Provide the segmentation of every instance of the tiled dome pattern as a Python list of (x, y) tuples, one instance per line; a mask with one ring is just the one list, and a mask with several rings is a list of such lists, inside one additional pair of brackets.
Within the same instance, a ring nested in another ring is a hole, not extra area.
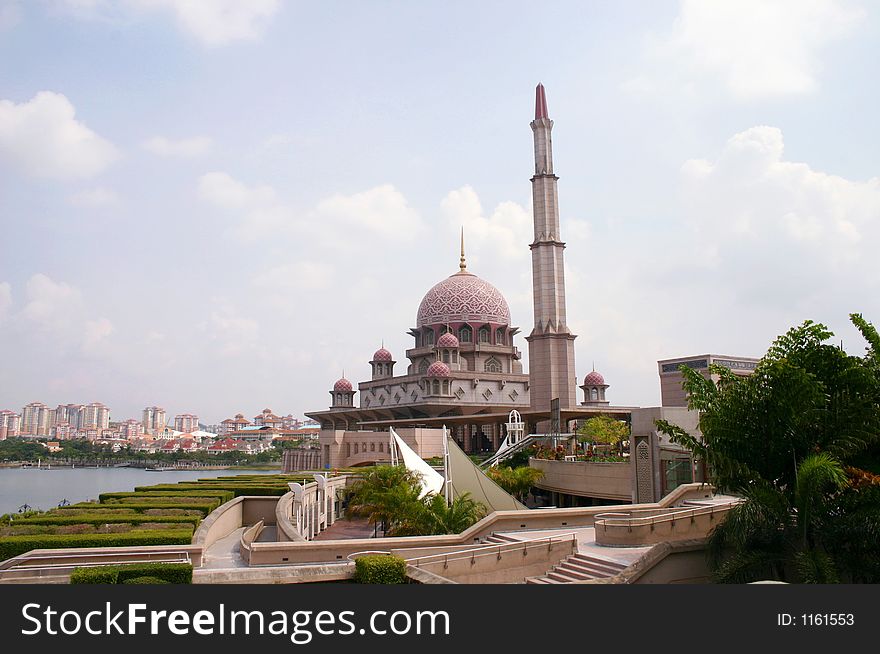
[(454, 322), (487, 322), (504, 325), (510, 325), (510, 312), (508, 304), (502, 294), (493, 285), (470, 273), (457, 273), (440, 282), (430, 289), (421, 302), (417, 315), (417, 327)]
[(334, 391), (345, 392), (349, 392), (353, 390), (352, 384), (348, 379), (342, 378), (335, 382), (334, 387)]
[(373, 356), (373, 362), (391, 362), (393, 359), (392, 354), (388, 350), (383, 347), (376, 351)]
[(440, 361), (436, 361), (430, 365), (426, 372), (426, 376), (431, 377), (450, 377), (450, 370), (448, 366), (444, 363)]

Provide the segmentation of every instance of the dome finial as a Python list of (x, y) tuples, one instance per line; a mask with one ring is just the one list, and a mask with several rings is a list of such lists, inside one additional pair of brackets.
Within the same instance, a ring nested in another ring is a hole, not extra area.
[(460, 258), (460, 262), (459, 266), (460, 268), (460, 272), (466, 272), (466, 264), (465, 255), (464, 242), (463, 225), (461, 228), (461, 241)]

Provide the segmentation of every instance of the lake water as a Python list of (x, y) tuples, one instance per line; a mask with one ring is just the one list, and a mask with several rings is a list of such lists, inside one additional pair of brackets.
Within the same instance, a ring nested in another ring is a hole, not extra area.
[(281, 470), (205, 470), (149, 472), (142, 469), (130, 468), (60, 468), (48, 470), (33, 468), (0, 468), (0, 514), (17, 512), (22, 505), (27, 504), (34, 508), (45, 510), (57, 507), (60, 502), (66, 499), (70, 504), (96, 499), (101, 492), (121, 492), (132, 491), (135, 487), (203, 478), (210, 478), (240, 474), (279, 474)]

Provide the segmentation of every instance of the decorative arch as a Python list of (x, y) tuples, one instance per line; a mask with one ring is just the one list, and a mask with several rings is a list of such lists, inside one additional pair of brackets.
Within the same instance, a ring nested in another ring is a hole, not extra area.
[(470, 326), (464, 324), (459, 330), (459, 334), (458, 338), (461, 343), (471, 343), (472, 341), (473, 332)]
[(483, 343), (487, 344), (490, 343), (490, 331), (488, 327), (483, 327), (479, 329), (478, 335), (479, 343)]
[(488, 359), (484, 364), (484, 371), (491, 373), (499, 373), (503, 372), (502, 364), (498, 359), (493, 356)]

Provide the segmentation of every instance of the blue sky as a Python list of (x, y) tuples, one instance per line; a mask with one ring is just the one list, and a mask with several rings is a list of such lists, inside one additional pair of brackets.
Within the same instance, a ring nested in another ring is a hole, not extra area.
[(106, 402), (117, 420), (136, 415), (146, 405), (161, 404), (172, 414), (197, 411), (208, 423), (265, 408), (297, 414), (327, 406), (327, 391), (343, 370), (353, 382), (369, 376), (368, 359), (383, 339), (402, 367), (419, 300), (434, 283), (457, 270), (457, 233), (464, 224), (470, 269), (497, 286), (509, 300), (514, 322), (527, 334), (532, 324), (529, 243), (534, 87), (540, 80), (547, 87), (566, 252), (569, 316), (581, 378), (594, 365), (605, 375), (613, 403), (648, 406), (660, 402), (656, 359), (707, 352), (760, 356), (775, 335), (807, 318), (827, 323), (854, 353), (863, 347), (845, 317), (853, 310), (880, 322), (876, 253), (880, 244), (880, 180), (877, 67), (880, 56), (880, 3), (851, 1), (552, 3), (519, 2), (332, 2), (137, 0), (0, 1), (0, 218), (4, 235), (0, 269), (0, 408), (19, 409), (25, 402)]

